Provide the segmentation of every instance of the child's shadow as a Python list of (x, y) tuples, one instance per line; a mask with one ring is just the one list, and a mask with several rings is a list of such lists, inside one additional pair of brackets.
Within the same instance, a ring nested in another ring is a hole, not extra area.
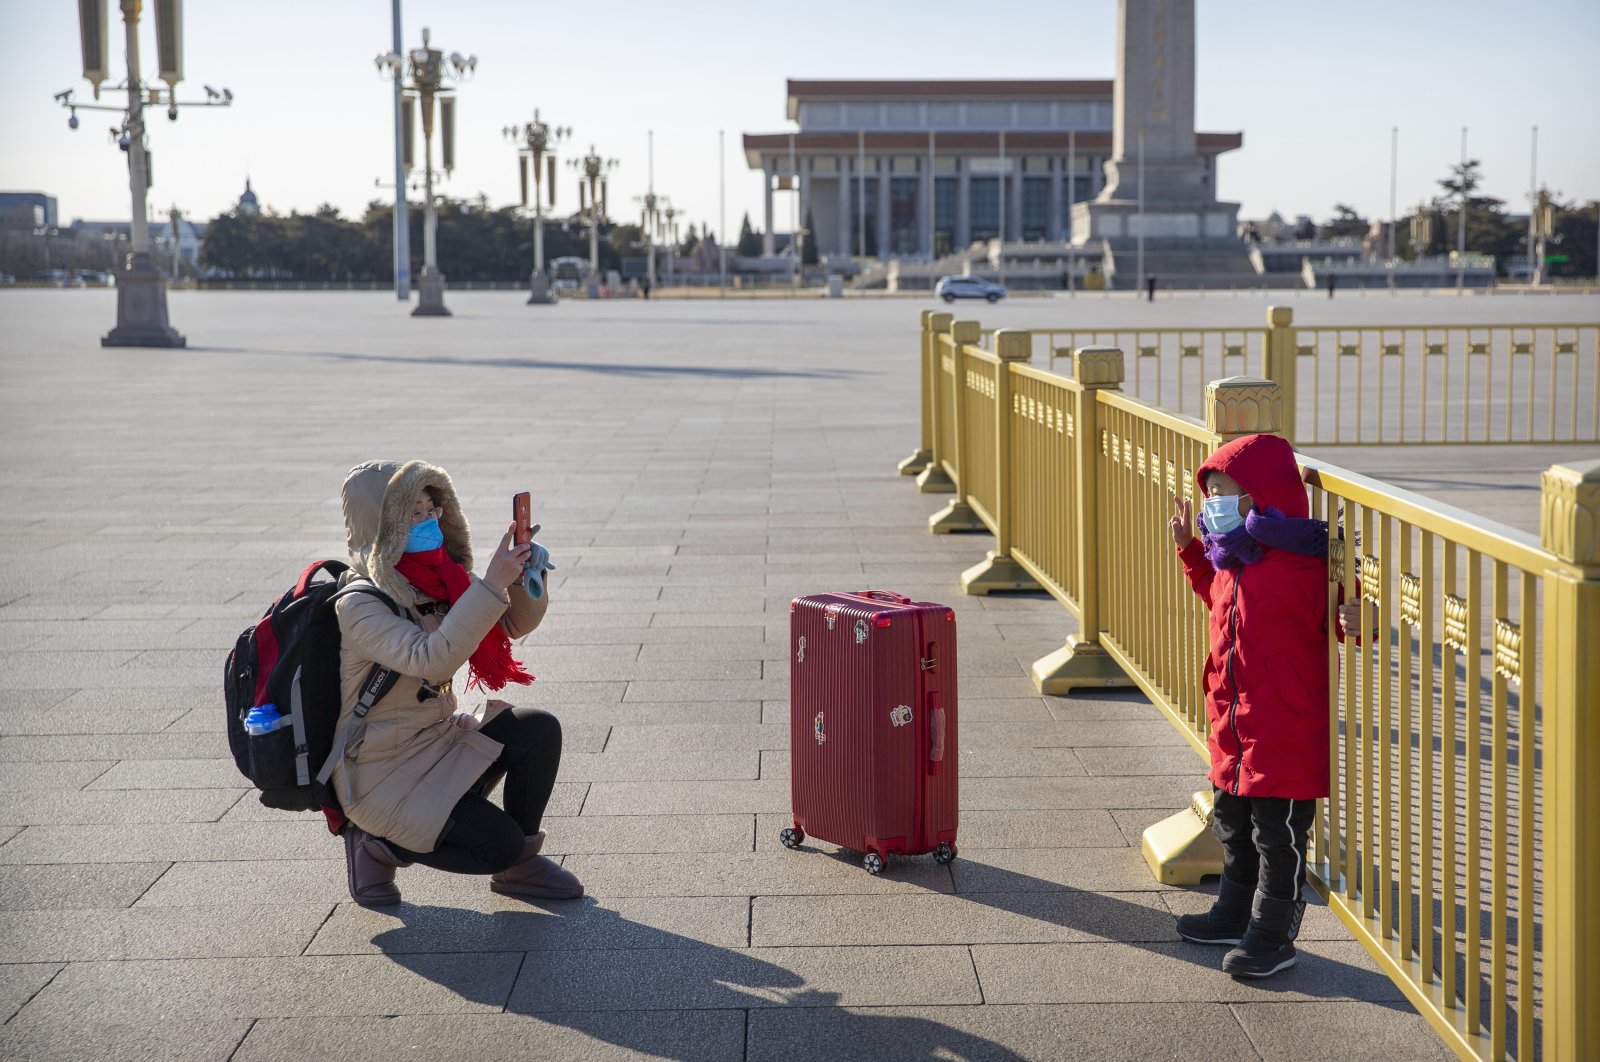
[[(853, 1013), (842, 1008), (840, 992), (807, 986), (807, 978), (741, 949), (718, 946), (628, 919), (593, 899), (491, 912), (409, 904), (389, 909), (402, 923), (371, 938), (392, 961), (469, 999), (579, 1031), (591, 1037), (657, 1057), (696, 1061), (718, 1053), (707, 1039), (720, 1015), (751, 1009), (751, 1026), (764, 1025), (772, 1036), (789, 1037), (800, 1031), (814, 1045), (835, 1044), (843, 1055), (905, 1059), (959, 1058), (1019, 1062), (1021, 1056), (991, 1041), (927, 1018)], [(504, 977), (490, 974), (491, 962), (476, 969), (445, 961), (441, 952), (525, 952), (508, 992)], [(827, 965), (832, 948), (795, 949), (798, 966)], [(672, 1012), (698, 1011), (710, 1021), (675, 1021)], [(721, 1031), (742, 1041), (746, 1034), (741, 1019)]]

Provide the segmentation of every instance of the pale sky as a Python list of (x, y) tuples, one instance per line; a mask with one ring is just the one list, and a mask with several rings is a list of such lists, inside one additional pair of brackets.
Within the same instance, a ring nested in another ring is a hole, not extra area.
[[(818, 0), (784, 5), (723, 0), (534, 4), (495, 0), (404, 0), (405, 44), (414, 48), (427, 25), (438, 48), (478, 55), (478, 75), (459, 91), (458, 167), (443, 190), (504, 206), (518, 197), (514, 155), (500, 129), (541, 109), (546, 120), (575, 128), (572, 156), (590, 145), (621, 162), (611, 187), (612, 214), (627, 218), (647, 181), (647, 130), (655, 129), (655, 188), (697, 220), (718, 220), (718, 130), (726, 130), (727, 228), (734, 229), (745, 210), (761, 226), (760, 178), (744, 165), (741, 133), (785, 131), (785, 78), (1110, 78), (1115, 70), (1114, 0), (869, 3)], [(1326, 217), (1340, 200), (1371, 217), (1388, 213), (1390, 126), (1400, 126), (1399, 197), (1402, 209), (1429, 194), (1459, 155), (1460, 127), (1469, 126), (1469, 154), (1483, 160), (1487, 191), (1522, 211), (1530, 181), (1530, 127), (1539, 125), (1538, 179), (1568, 198), (1600, 198), (1600, 5), (1590, 0), (1529, 0), (1515, 5), (1484, 0), (1354, 0), (1339, 4), (1201, 0), (1197, 17), (1197, 126), (1204, 131), (1243, 131), (1244, 148), (1221, 156), (1218, 193), (1253, 218), (1274, 210)], [(234, 90), (232, 110), (188, 110), (174, 124), (152, 115), (153, 209), (179, 208), (208, 218), (233, 206), (248, 172), (263, 203), (283, 213), (330, 203), (355, 216), (392, 175), (392, 95), (371, 62), (392, 41), (389, 0), (187, 0), (186, 74), (179, 99), (199, 98), (205, 83)], [(126, 217), (129, 205), (125, 160), (105, 133), (114, 115), (85, 112), (75, 133), (51, 96), (70, 86), (89, 99), (81, 73), (76, 7), (70, 0), (0, 0), (0, 88), (4, 94), (0, 190), (46, 192), (59, 198), (60, 221)], [(141, 40), (147, 78), (154, 79), (154, 50), (148, 2)], [(562, 213), (576, 205), (575, 180), (563, 169), (557, 204)], [(125, 76), (117, 19), (112, 81)], [(787, 230), (790, 209), (780, 194), (775, 228)]]

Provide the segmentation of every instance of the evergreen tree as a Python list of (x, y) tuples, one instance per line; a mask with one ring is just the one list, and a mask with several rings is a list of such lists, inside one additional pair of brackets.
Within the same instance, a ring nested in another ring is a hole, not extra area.
[(735, 252), (741, 257), (758, 257), (762, 252), (762, 241), (759, 234), (753, 230), (748, 213), (743, 218), (740, 232)]

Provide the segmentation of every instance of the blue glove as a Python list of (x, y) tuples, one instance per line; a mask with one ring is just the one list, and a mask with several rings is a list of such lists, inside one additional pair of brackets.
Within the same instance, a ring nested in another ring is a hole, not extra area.
[[(545, 592), (545, 571), (554, 571), (555, 565), (551, 562), (549, 551), (535, 540), (531, 545), (530, 559), (525, 566), (522, 581), (522, 586), (533, 601), (541, 600)], [(531, 533), (536, 534), (542, 526), (536, 524), (531, 528)]]

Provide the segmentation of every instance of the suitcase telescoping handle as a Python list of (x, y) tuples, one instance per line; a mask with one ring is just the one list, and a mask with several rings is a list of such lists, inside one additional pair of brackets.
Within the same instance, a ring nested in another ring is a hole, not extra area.
[(928, 713), (930, 732), (928, 771), (929, 775), (937, 775), (941, 772), (945, 749), (946, 727), (946, 714), (940, 703), (937, 691), (930, 691), (928, 695)]
[(870, 590), (855, 591), (855, 596), (879, 599), (902, 605), (908, 605), (912, 603), (912, 599), (903, 595), (891, 591), (875, 590)]

